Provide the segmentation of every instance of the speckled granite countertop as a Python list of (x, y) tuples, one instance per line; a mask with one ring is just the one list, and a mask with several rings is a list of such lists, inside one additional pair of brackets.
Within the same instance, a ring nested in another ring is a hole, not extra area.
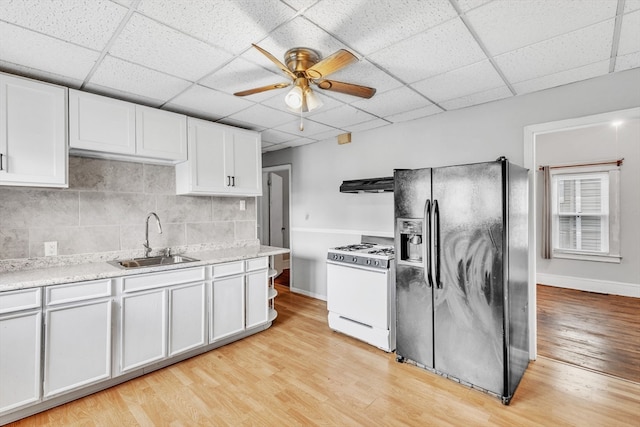
[(0, 292), (51, 285), (125, 276), (167, 270), (181, 269), (266, 256), (288, 253), (289, 249), (267, 246), (256, 246), (235, 247), (184, 253), (183, 255), (198, 259), (199, 261), (180, 264), (140, 268), (127, 270), (119, 268), (106, 262), (97, 262), (14, 271), (0, 273)]

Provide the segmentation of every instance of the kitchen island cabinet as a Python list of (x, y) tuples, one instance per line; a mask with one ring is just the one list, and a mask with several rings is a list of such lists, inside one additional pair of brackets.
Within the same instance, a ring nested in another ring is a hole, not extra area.
[(0, 139), (0, 185), (68, 188), (67, 129), (66, 123), (67, 95), (66, 88), (0, 73)]
[(111, 378), (112, 350), (111, 342), (112, 338), (112, 280), (106, 279), (45, 288), (44, 331), (44, 395), (45, 399)]
[(31, 289), (4, 293), (0, 294), (0, 414), (21, 407), (39, 402), (41, 398), (41, 332), (42, 328), (41, 299), (41, 289)]
[(188, 161), (176, 165), (176, 194), (193, 195), (215, 195), (258, 196), (262, 194), (261, 155), (261, 141), (259, 133), (188, 117)]

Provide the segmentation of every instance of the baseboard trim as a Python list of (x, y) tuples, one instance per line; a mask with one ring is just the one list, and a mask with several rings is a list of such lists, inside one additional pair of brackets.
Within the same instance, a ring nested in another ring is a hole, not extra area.
[(551, 275), (553, 274), (536, 273), (536, 283), (552, 286), (592, 292), (640, 298), (640, 284), (608, 281), (599, 280), (567, 276)]
[(321, 300), (326, 301), (326, 297), (327, 296), (312, 292), (302, 289), (291, 286), (289, 291), (296, 293), (304, 295), (312, 298)]

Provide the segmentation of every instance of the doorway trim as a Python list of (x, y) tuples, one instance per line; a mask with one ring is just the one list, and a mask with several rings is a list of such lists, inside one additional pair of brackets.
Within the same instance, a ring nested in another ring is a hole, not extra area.
[[(284, 164), (280, 165), (266, 167), (262, 168), (261, 173), (278, 172), (286, 171), (288, 175), (288, 187), (286, 190), (288, 193), (289, 202), (288, 205), (288, 213), (289, 223), (286, 232), (289, 238), (289, 250), (291, 246), (291, 224), (292, 202), (292, 164)], [(293, 282), (293, 255), (290, 251), (289, 258), (289, 266), (290, 274), (289, 283), (290, 289), (294, 289)], [(257, 206), (257, 209), (262, 210), (263, 199), (261, 197), (260, 202), (260, 206)], [(262, 185), (265, 185), (264, 181)]]
[(640, 112), (640, 106), (635, 108), (620, 110), (586, 116), (525, 126), (524, 131), (524, 167), (529, 170), (529, 239), (530, 245), (528, 266), (529, 270), (529, 307), (530, 341), (529, 345), (530, 351), (530, 359), (535, 360), (537, 356), (537, 345), (536, 286), (537, 282), (536, 271), (537, 256), (536, 201), (537, 190), (536, 185), (536, 136), (542, 134), (593, 126), (609, 122), (613, 120), (631, 117), (637, 117)]

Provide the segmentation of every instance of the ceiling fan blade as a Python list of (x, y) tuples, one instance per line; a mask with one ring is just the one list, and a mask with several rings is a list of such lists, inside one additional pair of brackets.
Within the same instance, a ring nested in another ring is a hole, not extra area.
[(235, 96), (245, 96), (254, 94), (270, 90), (284, 88), (290, 86), (291, 83), (279, 83), (277, 84), (269, 85), (261, 87), (251, 89), (234, 93)]
[(330, 80), (323, 80), (317, 83), (317, 85), (320, 89), (326, 90), (333, 91), (363, 98), (370, 98), (376, 93), (376, 89), (364, 86), (336, 81)]
[(252, 44), (253, 48), (254, 47), (262, 53), (268, 58), (282, 71), (286, 74), (292, 79), (295, 80), (297, 76), (290, 70), (280, 61), (277, 58), (267, 51), (255, 44)]
[(358, 60), (358, 58), (347, 50), (341, 49), (317, 63), (305, 71), (307, 76), (312, 79), (319, 79), (337, 71)]

